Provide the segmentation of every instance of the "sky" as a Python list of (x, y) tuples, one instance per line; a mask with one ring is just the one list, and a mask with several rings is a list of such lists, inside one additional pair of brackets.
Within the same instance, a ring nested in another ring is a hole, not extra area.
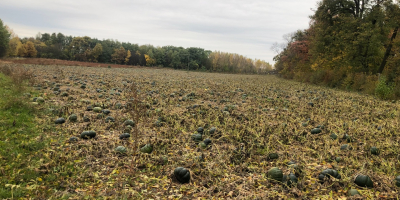
[(273, 64), (273, 57), (277, 54), (270, 49), (274, 42), (284, 43), (283, 35), (308, 27), (310, 21), (309, 17), (316, 8), (317, 0), (232, 0), (111, 0), (0, 0), (0, 17), (6, 25), (10, 26), (19, 37), (34, 37), (39, 33), (61, 33), (74, 36), (86, 36), (99, 39), (113, 39), (123, 42), (135, 43), (140, 45), (149, 44), (156, 46), (164, 46), (169, 45), (186, 47), (198, 47), (208, 50), (235, 53), (254, 59), (261, 59)]

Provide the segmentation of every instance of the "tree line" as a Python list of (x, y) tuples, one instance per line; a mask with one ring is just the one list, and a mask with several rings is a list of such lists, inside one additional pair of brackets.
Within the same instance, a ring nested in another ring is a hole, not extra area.
[(323, 0), (318, 3), (317, 9), (310, 18), (310, 24), (308, 29), (297, 31), (284, 36), (285, 43), (281, 44), (275, 43), (272, 48), (278, 53), (274, 58), (276, 69), (280, 75), (286, 78), (347, 89), (377, 93), (388, 98), (395, 96), (400, 97), (400, 39), (398, 35), (400, 24), (400, 7), (398, 1), (386, 0)]
[(1, 24), (0, 28), (9, 40), (3, 39), (2, 41), (7, 44), (3, 54), (0, 54), (0, 56), (15, 57), (30, 57), (45, 58), (91, 62), (122, 64), (126, 65), (167, 67), (175, 69), (196, 70), (215, 72), (242, 73), (257, 73), (261, 74), (266, 73), (272, 70), (272, 65), (267, 62), (257, 59), (250, 59), (241, 55), (216, 51), (211, 51), (196, 47), (187, 48), (171, 46), (156, 47), (149, 44), (141, 45), (109, 39), (100, 40), (95, 38), (91, 38), (87, 36), (79, 37), (68, 36), (61, 33), (38, 33), (36, 37), (24, 38), (20, 38), (8, 27)]

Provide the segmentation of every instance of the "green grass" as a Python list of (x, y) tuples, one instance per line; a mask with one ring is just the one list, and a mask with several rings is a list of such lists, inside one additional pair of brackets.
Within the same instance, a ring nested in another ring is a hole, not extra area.
[(46, 146), (46, 141), (40, 139), (41, 132), (35, 121), (38, 112), (33, 105), (28, 103), (29, 99), (23, 96), (24, 92), (12, 82), (10, 78), (0, 72), (0, 93), (2, 96), (0, 99), (0, 182), (0, 199), (25, 197), (28, 193), (27, 185), (36, 181), (41, 176), (35, 170), (36, 165), (44, 159), (34, 155)]

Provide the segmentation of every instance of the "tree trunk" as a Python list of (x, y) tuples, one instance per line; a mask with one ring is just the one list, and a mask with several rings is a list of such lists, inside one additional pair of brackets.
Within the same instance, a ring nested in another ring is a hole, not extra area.
[(394, 30), (394, 31), (390, 40), (390, 42), (386, 50), (384, 57), (380, 66), (378, 70), (378, 73), (382, 73), (386, 64), (387, 60), (389, 56), (393, 45), (393, 41), (396, 37), (399, 27), (398, 25)]

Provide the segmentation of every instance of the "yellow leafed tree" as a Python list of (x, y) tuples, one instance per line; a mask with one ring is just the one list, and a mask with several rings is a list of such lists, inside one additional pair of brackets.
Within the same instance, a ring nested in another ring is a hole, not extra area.
[(131, 56), (131, 53), (129, 49), (127, 52), (127, 55), (125, 59), (125, 64), (127, 64), (128, 63)]
[(36, 57), (37, 53), (37, 50), (36, 50), (34, 45), (33, 42), (29, 41), (27, 41), (24, 46), (25, 46), (26, 53), (26, 57)]

